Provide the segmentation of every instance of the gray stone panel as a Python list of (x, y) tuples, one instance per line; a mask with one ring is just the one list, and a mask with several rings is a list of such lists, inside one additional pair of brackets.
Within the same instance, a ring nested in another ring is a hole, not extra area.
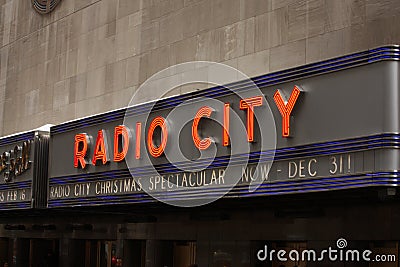
[[(22, 0), (1, 0), (0, 5), (0, 53), (1, 57), (0, 80), (0, 136), (34, 128), (47, 123), (57, 123), (109, 110), (123, 107), (129, 98), (129, 93), (134, 91), (148, 78), (158, 71), (173, 64), (196, 60), (205, 60), (223, 62), (240, 70), (251, 76), (292, 67), (386, 44), (400, 42), (399, 18), (400, 4), (398, 0), (153, 0), (63, 0), (51, 14), (40, 15), (32, 9), (30, 1)], [(147, 92), (146, 99), (151, 99), (157, 93)], [(182, 93), (191, 89), (177, 90)]]

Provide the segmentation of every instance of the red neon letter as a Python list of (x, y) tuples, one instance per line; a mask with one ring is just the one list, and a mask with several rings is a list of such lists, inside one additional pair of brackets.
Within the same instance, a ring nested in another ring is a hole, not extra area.
[(135, 149), (136, 154), (136, 156), (135, 154), (136, 159), (140, 159), (140, 149), (141, 151), (140, 147), (141, 131), (141, 123), (139, 122), (137, 123), (136, 124), (136, 151)]
[[(122, 125), (120, 125), (115, 127), (114, 136), (114, 160), (115, 162), (119, 162), (126, 158), (129, 146), (129, 139), (130, 135), (129, 133), (129, 129)], [(120, 135), (122, 138), (122, 150), (123, 151), (119, 152), (119, 139)]]
[(274, 100), (282, 116), (282, 136), (286, 138), (290, 136), (290, 116), (296, 102), (301, 92), (301, 90), (296, 86), (295, 85), (288, 100), (284, 99), (280, 91), (281, 90), (277, 90), (274, 95)]
[[(87, 161), (85, 159), (86, 154), (88, 146), (88, 141), (89, 139), (87, 135), (88, 134), (82, 133), (75, 135), (74, 158), (74, 167), (77, 168), (79, 167), (79, 162), (82, 169), (84, 169), (86, 165)], [(80, 150), (79, 148), (82, 143), (82, 149)]]
[[(147, 139), (147, 143), (148, 149), (150, 153), (153, 157), (158, 157), (162, 155), (165, 149), (167, 142), (168, 136), (168, 132), (166, 122), (164, 118), (160, 117), (156, 117), (151, 123), (148, 132)], [(156, 127), (160, 127), (162, 132), (161, 133), (161, 141), (160, 146), (156, 147), (153, 142), (153, 137), (154, 131)]]
[(263, 96), (257, 96), (255, 97), (248, 98), (240, 100), (240, 109), (245, 110), (243, 109), (247, 109), (247, 128), (248, 142), (253, 142), (254, 140), (254, 107), (263, 105)]
[(92, 160), (92, 164), (95, 165), (96, 165), (97, 160), (101, 160), (102, 162), (102, 164), (106, 164), (109, 160), (108, 154), (107, 151), (107, 140), (106, 135), (104, 130), (99, 130), (97, 136), (95, 148)]
[(229, 144), (229, 125), (230, 105), (229, 103), (225, 103), (224, 105), (223, 122), (223, 146), (228, 146)]
[(208, 137), (201, 140), (198, 134), (198, 125), (202, 117), (210, 117), (211, 114), (213, 110), (210, 107), (206, 106), (202, 106), (197, 112), (193, 121), (192, 128), (192, 138), (196, 147), (201, 150), (205, 150), (206, 149), (210, 146), (212, 142), (211, 138)]

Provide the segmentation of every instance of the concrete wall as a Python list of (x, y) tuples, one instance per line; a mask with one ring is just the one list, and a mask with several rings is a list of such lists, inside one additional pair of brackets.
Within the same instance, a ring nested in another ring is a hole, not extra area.
[(250, 76), (266, 73), (374, 47), (379, 45), (400, 42), (400, 0), (63, 0), (50, 15), (40, 15), (34, 11), (29, 0), (0, 0), (0, 135), (31, 129), (47, 123), (57, 123), (125, 106), (139, 85), (155, 72), (173, 64), (196, 60), (206, 60), (222, 62), (235, 67)]

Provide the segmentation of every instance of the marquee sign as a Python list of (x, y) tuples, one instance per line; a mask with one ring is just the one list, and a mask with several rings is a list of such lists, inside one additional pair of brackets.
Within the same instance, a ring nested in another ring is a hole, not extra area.
[[(73, 167), (85, 169), (88, 164), (95, 165), (105, 165), (111, 161), (120, 162), (124, 160), (129, 152), (130, 144), (134, 140), (134, 155), (136, 160), (140, 160), (142, 148), (140, 144), (145, 143), (148, 153), (154, 158), (158, 158), (164, 153), (168, 140), (170, 124), (178, 122), (168, 122), (163, 116), (156, 116), (149, 124), (147, 131), (147, 135), (143, 136), (142, 126), (145, 122), (141, 121), (135, 122), (135, 130), (125, 125), (118, 125), (111, 129), (99, 129), (95, 141), (92, 141), (94, 137), (84, 133), (79, 133), (75, 135)], [(200, 107), (195, 113), (191, 125), (191, 134), (192, 142), (187, 142), (186, 145), (192, 145), (199, 150), (207, 150), (210, 146), (213, 140), (220, 140), (220, 145), (226, 147), (230, 145), (230, 105), (232, 105), (228, 102), (223, 104), (221, 125), (220, 136), (200, 138), (199, 133), (200, 128), (199, 125), (203, 119), (211, 118), (212, 113), (218, 112), (211, 107), (206, 105)], [(278, 89), (274, 95), (275, 102), (282, 116), (282, 137), (286, 138), (290, 136), (290, 116), (301, 91), (297, 86), (294, 86), (288, 101), (284, 100)], [(255, 109), (263, 105), (264, 96), (254, 96), (252, 97), (239, 100), (239, 108), (244, 111), (246, 118), (246, 130), (248, 142), (255, 142), (254, 133), (254, 117)], [(161, 136), (159, 145), (155, 145), (155, 132), (158, 127), (161, 132)], [(192, 108), (182, 109), (182, 112), (190, 112)], [(112, 138), (108, 137), (108, 132), (113, 132)], [(93, 151), (92, 155), (88, 155), (90, 150)], [(131, 136), (134, 131), (135, 137)]]
[[(396, 111), (400, 109), (399, 101), (396, 97), (398, 77), (397, 73), (398, 61), (370, 60), (372, 55), (379, 55), (381, 50), (371, 50), (367, 53), (345, 57), (259, 77), (253, 79), (260, 89), (261, 95), (250, 91), (243, 97), (221, 87), (212, 88), (202, 91), (160, 100), (150, 109), (148, 103), (136, 106), (130, 112), (131, 120), (124, 120), (127, 110), (123, 109), (55, 126), (51, 130), (50, 156), (51, 160), (48, 196), (50, 207), (128, 203), (154, 201), (146, 192), (161, 194), (175, 189), (168, 197), (175, 199), (192, 198), (207, 198), (228, 186), (231, 174), (227, 174), (228, 162), (234, 162), (234, 172), (241, 173), (237, 184), (225, 197), (241, 197), (327, 190), (371, 186), (388, 186), (396, 184), (400, 162), (396, 161), (400, 128)], [(265, 150), (260, 144), (262, 135), (272, 135), (276, 132), (276, 150), (270, 143)], [(245, 153), (234, 153), (235, 138), (249, 143), (249, 151)], [(211, 162), (201, 155), (214, 147), (215, 156)], [(249, 185), (256, 180), (261, 184), (255, 192), (248, 192)], [(184, 161), (173, 160), (178, 150), (190, 160)], [(274, 127), (261, 128), (260, 118), (272, 122)], [(187, 122), (181, 122), (179, 114), (185, 114), (192, 118)], [(181, 103), (185, 99), (192, 99), (190, 105)], [(240, 136), (239, 125), (243, 125), (244, 131)], [(354, 62), (354, 67), (348, 69), (350, 62)], [(246, 165), (239, 164), (247, 159)], [(241, 83), (237, 90), (243, 90)], [(179, 133), (175, 128), (183, 128)], [(149, 110), (149, 116), (143, 116)], [(185, 188), (192, 188), (189, 193)]]
[(33, 131), (2, 138), (0, 140), (0, 150), (2, 153), (0, 157), (0, 210), (16, 209), (20, 209), (36, 207), (44, 207), (46, 203), (46, 190), (48, 146), (48, 133), (41, 131)]

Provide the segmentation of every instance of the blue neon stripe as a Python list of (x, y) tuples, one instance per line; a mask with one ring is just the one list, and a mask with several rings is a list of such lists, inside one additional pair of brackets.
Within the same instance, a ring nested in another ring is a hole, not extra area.
[(4, 203), (0, 203), (0, 210), (20, 209), (30, 209), (31, 207), (31, 202), (29, 201), (26, 201), (22, 202), (18, 202)]
[[(253, 152), (249, 154), (233, 155), (222, 156), (214, 159), (208, 168), (214, 168), (225, 167), (230, 163), (233, 165), (242, 164), (248, 162), (250, 163), (263, 162), (274, 160), (285, 160), (298, 158), (341, 153), (345, 153), (382, 148), (396, 148), (400, 147), (400, 134), (382, 134), (358, 138), (354, 138), (338, 141), (333, 141), (287, 148), (277, 149), (274, 156), (274, 151)], [(207, 166), (210, 159), (205, 159), (192, 162), (178, 162), (173, 164), (169, 163), (162, 164), (155, 166), (146, 166), (129, 169), (134, 175), (139, 176), (147, 175), (152, 173), (154, 167), (161, 173), (164, 174), (180, 172), (182, 168), (198, 167)], [(118, 178), (123, 178), (130, 177), (129, 170), (114, 170), (100, 173), (87, 173), (76, 175), (70, 175), (50, 178), (50, 184), (62, 184), (73, 181), (104, 180), (111, 176)]]
[[(340, 70), (348, 68), (381, 61), (386, 60), (400, 60), (400, 55), (399, 46), (385, 46), (378, 48), (356, 53), (298, 67), (258, 76), (250, 79), (259, 87), (270, 86), (287, 81)], [(193, 100), (197, 97), (218, 97), (233, 93), (225, 87), (228, 87), (238, 92), (249, 89), (252, 83), (248, 81), (240, 81), (223, 86), (216, 86), (208, 89), (163, 99), (150, 103), (146, 103), (127, 109), (122, 109), (66, 123), (55, 126), (51, 128), (51, 133), (55, 134), (73, 130), (101, 123), (110, 122), (122, 119), (125, 115), (125, 111), (128, 116), (140, 115), (151, 110), (159, 110), (177, 106), (184, 101), (189, 99)]]
[(30, 140), (32, 140), (34, 137), (35, 132), (33, 131), (31, 132), (29, 132), (16, 135), (3, 138), (0, 139), (0, 146), (7, 145), (11, 144), (25, 141)]

